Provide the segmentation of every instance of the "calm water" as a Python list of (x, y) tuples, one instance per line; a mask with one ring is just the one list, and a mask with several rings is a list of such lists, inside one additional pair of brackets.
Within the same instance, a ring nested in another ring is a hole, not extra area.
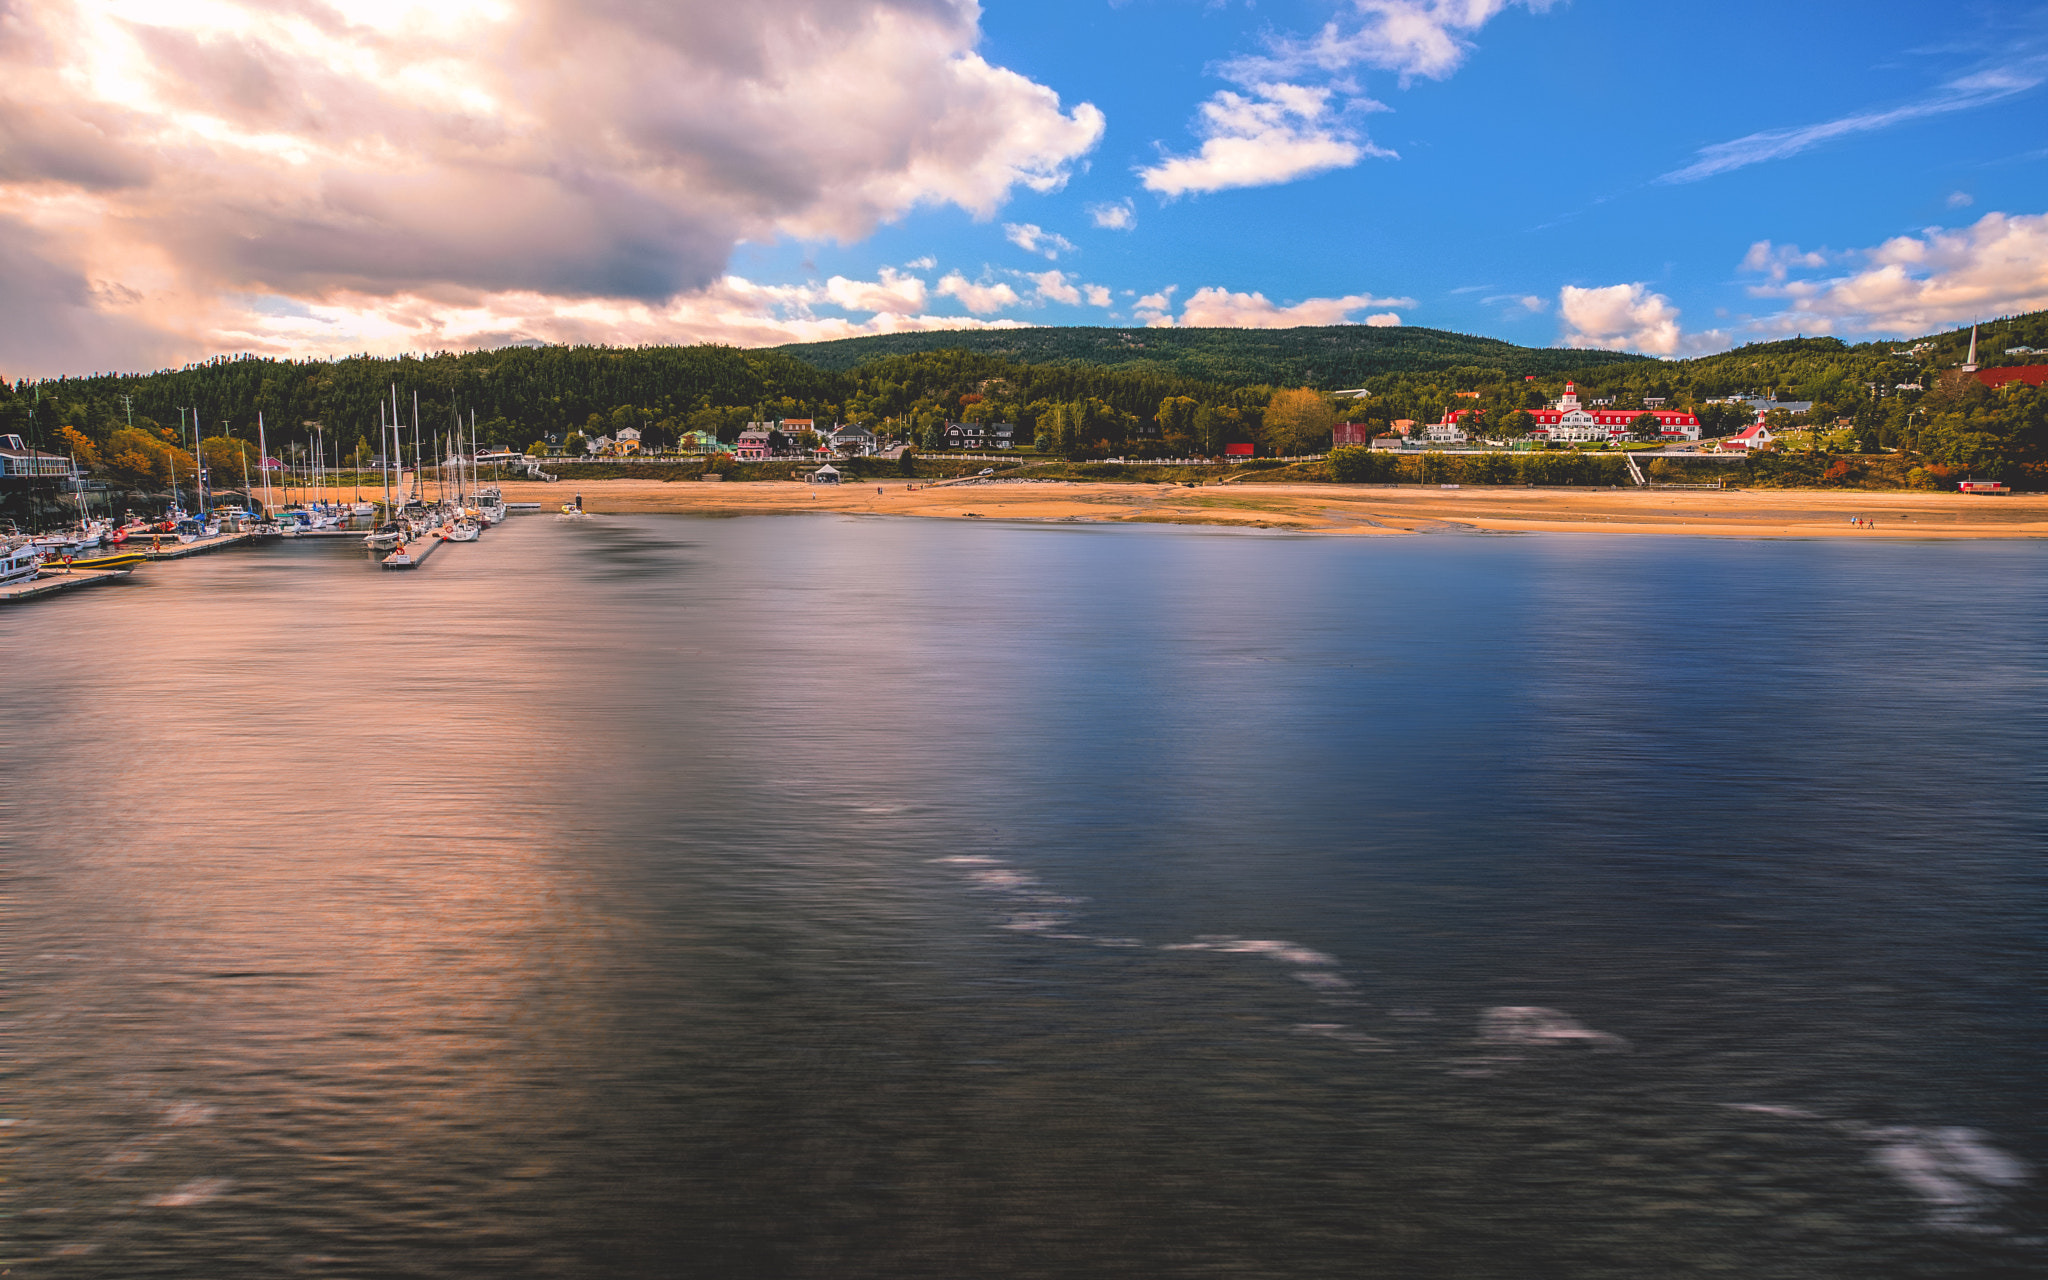
[(2044, 1264), (2039, 1049), (2048, 722), (2048, 548), (1482, 536), (1368, 540), (868, 520), (527, 517), (395, 576), (345, 546), (302, 544), (208, 557), (0, 616), (12, 680), (4, 737), (6, 1048), (0, 1232), (13, 1276), (822, 1277), (1967, 1277), (2038, 1274)]

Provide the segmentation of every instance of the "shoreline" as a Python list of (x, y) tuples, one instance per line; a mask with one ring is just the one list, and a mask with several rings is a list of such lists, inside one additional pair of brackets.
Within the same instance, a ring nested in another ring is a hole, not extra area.
[(1009, 480), (960, 484), (875, 480), (826, 487), (782, 481), (706, 483), (623, 480), (572, 482), (513, 481), (500, 485), (509, 501), (539, 502), (549, 511), (580, 493), (592, 514), (779, 514), (809, 512), (1096, 525), (1165, 524), (1369, 536), (1402, 536), (1433, 533), (1594, 533), (1696, 536), (1957, 540), (2048, 539), (2048, 495), (1979, 496), (1938, 492), (1769, 489), (1692, 490), (1483, 487), (1448, 489), (1367, 485), (1238, 483), (1190, 488), (1172, 484)]

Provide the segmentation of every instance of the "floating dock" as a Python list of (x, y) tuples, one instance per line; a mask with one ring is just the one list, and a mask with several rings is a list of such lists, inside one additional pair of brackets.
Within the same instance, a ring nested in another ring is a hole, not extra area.
[(125, 578), (132, 573), (132, 567), (106, 570), (78, 570), (68, 573), (62, 573), (0, 588), (0, 604), (17, 603)]

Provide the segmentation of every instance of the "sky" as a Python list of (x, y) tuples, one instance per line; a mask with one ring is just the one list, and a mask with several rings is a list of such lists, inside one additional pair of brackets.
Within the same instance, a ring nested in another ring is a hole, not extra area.
[(1533, 0), (437, 0), (0, 0), (0, 377), (158, 368), (238, 352), (306, 358), (568, 342), (772, 344), (907, 330), (1015, 325), (1423, 325), (1521, 342), (1687, 356), (1792, 334), (1896, 338), (2048, 305), (2048, 3)]

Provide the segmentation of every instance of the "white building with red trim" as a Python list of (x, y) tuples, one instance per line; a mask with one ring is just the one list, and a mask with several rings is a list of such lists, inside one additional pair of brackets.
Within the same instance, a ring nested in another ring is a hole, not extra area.
[(1751, 450), (1773, 445), (1777, 437), (1761, 419), (1739, 433), (1720, 442), (1720, 446), (1722, 450), (1736, 449)]
[[(1702, 435), (1697, 415), (1681, 411), (1588, 409), (1578, 399), (1575, 383), (1568, 382), (1563, 396), (1549, 408), (1529, 411), (1535, 422), (1530, 434), (1553, 441), (1569, 442), (1608, 441), (1627, 438), (1632, 434), (1634, 420), (1647, 411), (1658, 420), (1663, 438), (1696, 441)], [(1446, 415), (1446, 426), (1457, 424), (1471, 410), (1459, 410)]]
[(1531, 432), (1553, 441), (1605, 441), (1630, 436), (1633, 422), (1644, 413), (1649, 413), (1660, 422), (1662, 436), (1671, 439), (1699, 440), (1701, 432), (1696, 415), (1680, 411), (1588, 409), (1580, 404), (1574, 383), (1568, 382), (1563, 396), (1551, 408), (1530, 411), (1537, 423)]

